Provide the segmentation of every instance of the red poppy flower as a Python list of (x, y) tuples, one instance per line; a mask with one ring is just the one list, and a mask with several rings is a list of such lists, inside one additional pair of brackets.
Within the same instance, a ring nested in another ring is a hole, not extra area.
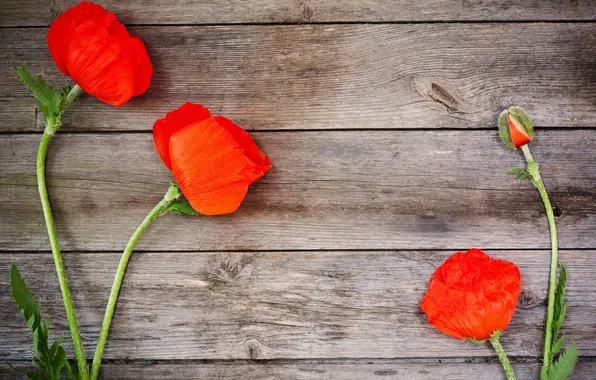
[(60, 71), (71, 78), (86, 92), (111, 105), (119, 106), (127, 102), (132, 97), (144, 93), (149, 87), (153, 69), (145, 47), (140, 38), (130, 35), (123, 24), (118, 21), (112, 12), (107, 12), (102, 6), (89, 2), (82, 2), (66, 11), (51, 24), (47, 39), (51, 55)]
[(198, 104), (186, 103), (183, 106), (167, 114), (165, 118), (157, 120), (153, 128), (155, 146), (164, 163), (172, 172), (182, 192), (194, 209), (204, 215), (214, 215), (231, 213), (237, 210), (247, 192), (248, 186), (265, 174), (271, 167), (271, 162), (258, 148), (249, 134), (231, 121), (221, 116), (212, 116), (209, 110)]
[(472, 338), (478, 340), (488, 339), (496, 331), (503, 331), (509, 324), (513, 316), (520, 293), (521, 286), (520, 273), (516, 265), (510, 262), (493, 259), (479, 249), (473, 248), (466, 252), (458, 252), (445, 261), (435, 272), (430, 282), (427, 292), (422, 300), (421, 307), (428, 317), (428, 321), (440, 331), (450, 336), (461, 339)]

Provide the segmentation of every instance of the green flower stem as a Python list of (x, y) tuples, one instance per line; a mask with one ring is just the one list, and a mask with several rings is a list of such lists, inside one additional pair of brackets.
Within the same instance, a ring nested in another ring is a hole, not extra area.
[[(46, 120), (46, 126), (38, 150), (36, 170), (38, 187), (45, 221), (60, 288), (62, 296), (73, 343), (81, 380), (87, 380), (89, 376), (87, 364), (83, 348), (80, 332), (78, 326), (61, 254), (52, 215), (45, 177), (45, 163), (49, 141), (54, 133), (61, 127), (60, 116), (56, 118)], [(74, 99), (81, 91), (79, 87), (75, 86), (68, 95), (69, 100), (68, 106)]]
[(507, 356), (502, 346), (499, 341), (500, 333), (501, 332), (497, 332), (489, 339), (501, 362), (506, 374), (508, 380), (514, 380), (516, 379), (514, 374), (513, 369)]
[(551, 259), (549, 281), (548, 301), (546, 323), (546, 329), (544, 343), (543, 364), (542, 373), (548, 373), (551, 365), (552, 332), (552, 328), (554, 316), (556, 284), (557, 280), (558, 254), (558, 242), (557, 231), (553, 209), (540, 175), (538, 165), (531, 155), (528, 145), (520, 146), (528, 164), (527, 170), (535, 186), (538, 190), (543, 201), (547, 216), (549, 226), (551, 241)]
[(181, 193), (176, 184), (172, 183), (169, 188), (164, 197), (147, 215), (130, 238), (125, 248), (120, 260), (114, 280), (108, 302), (105, 312), (94, 356), (90, 378), (92, 380), (96, 380), (98, 376), (105, 345), (108, 335), (115, 307), (126, 269), (133, 250), (139, 240), (145, 231), (157, 216), (166, 212), (171, 203), (180, 197)]

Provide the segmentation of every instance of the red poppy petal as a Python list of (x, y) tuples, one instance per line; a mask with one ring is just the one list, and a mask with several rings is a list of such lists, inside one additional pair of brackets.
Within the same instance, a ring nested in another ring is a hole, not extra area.
[(208, 109), (199, 104), (195, 104), (187, 102), (177, 109), (166, 114), (166, 120), (169, 125), (174, 125), (178, 128), (183, 128), (191, 124), (194, 124), (198, 122), (201, 122), (211, 117), (211, 114)]
[(172, 170), (169, 149), (171, 136), (176, 132), (193, 123), (199, 123), (210, 117), (210, 113), (208, 109), (200, 105), (189, 103), (188, 102), (177, 109), (168, 113), (165, 118), (157, 120), (153, 128), (154, 143), (159, 154), (167, 168)]
[(129, 51), (131, 63), (134, 71), (134, 87), (133, 96), (137, 96), (142, 94), (148, 90), (153, 73), (153, 67), (143, 41), (139, 38), (135, 36), (131, 36), (129, 40)]
[(86, 92), (109, 104), (119, 106), (128, 101), (132, 96), (134, 83), (132, 70), (129, 61), (123, 58), (126, 54), (121, 41), (108, 34), (106, 30), (92, 21), (88, 21), (82, 24), (74, 31), (64, 62), (68, 71), (77, 84)]
[(508, 115), (508, 119), (512, 141), (515, 147), (517, 148), (530, 142), (531, 142), (531, 138), (523, 126), (511, 117), (511, 115)]
[(124, 39), (129, 37), (129, 34), (126, 28), (117, 18), (113, 12), (107, 12), (97, 23), (108, 31), (109, 34), (119, 39)]
[(211, 117), (203, 122), (191, 125), (177, 131), (171, 136), (169, 149), (172, 166), (172, 171), (183, 193), (194, 209), (207, 215), (225, 214), (236, 210), (245, 196), (247, 187), (252, 181), (243, 174), (246, 168), (255, 165), (246, 156), (232, 135), (219, 125), (215, 118)]
[(175, 131), (170, 131), (166, 123), (165, 118), (163, 118), (156, 121), (153, 127), (153, 131), (154, 143), (157, 151), (162, 160), (167, 167), (171, 170), (171, 163), (169, 155), (169, 140), (171, 136)]
[(269, 158), (258, 148), (253, 139), (246, 131), (228, 119), (222, 116), (216, 116), (215, 118), (221, 126), (231, 134), (243, 150), (245, 154), (255, 165), (255, 171), (250, 174), (256, 180), (266, 173), (272, 166)]
[(68, 43), (71, 28), (75, 28), (84, 22), (90, 20), (99, 21), (106, 13), (105, 9), (99, 5), (89, 2), (82, 2), (77, 5), (69, 9), (60, 15), (57, 19), (53, 21), (49, 29), (47, 39), (50, 52), (59, 70), (66, 75), (69, 75), (64, 64), (63, 59)]

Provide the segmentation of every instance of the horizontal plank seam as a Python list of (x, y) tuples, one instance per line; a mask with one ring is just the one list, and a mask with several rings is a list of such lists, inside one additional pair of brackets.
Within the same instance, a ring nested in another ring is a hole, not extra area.
[[(245, 129), (249, 132), (254, 133), (309, 133), (332, 132), (336, 133), (345, 132), (438, 132), (461, 131), (497, 131), (496, 125), (492, 127), (464, 128), (449, 127), (447, 128), (344, 128), (322, 129), (269, 129), (263, 130)], [(83, 134), (96, 135), (138, 134), (150, 134), (153, 130), (79, 130), (71, 131), (67, 130), (58, 133), (62, 135), (79, 135)], [(596, 126), (575, 127), (545, 126), (535, 126), (535, 129), (541, 129), (547, 131), (580, 131), (596, 129)], [(36, 131), (0, 131), (0, 136), (37, 135), (42, 133), (42, 130)]]
[[(413, 25), (436, 24), (525, 24), (538, 23), (542, 24), (549, 23), (555, 24), (568, 23), (591, 23), (596, 22), (596, 19), (572, 19), (543, 19), (495, 20), (455, 20), (451, 19), (443, 20), (407, 20), (385, 21), (331, 21), (289, 22), (261, 22), (217, 23), (134, 23), (124, 24), (128, 27), (183, 27), (187, 26), (196, 27), (242, 26), (288, 26), (311, 25)], [(37, 25), (20, 25), (0, 26), (0, 29), (32, 29), (47, 28), (50, 26), (39, 24)]]
[[(463, 357), (459, 358), (431, 357), (399, 358), (350, 358), (328, 359), (307, 358), (301, 359), (146, 359), (142, 358), (126, 359), (108, 359), (102, 360), (102, 364), (113, 365), (128, 365), (132, 364), (151, 365), (199, 365), (228, 364), (283, 365), (302, 364), (339, 365), (378, 364), (382, 365), (417, 364), (489, 364), (498, 363), (498, 358), (491, 356), (481, 356), (479, 357)], [(509, 356), (509, 359), (515, 364), (526, 364), (541, 363), (541, 358), (536, 356)], [(9, 359), (8, 361), (14, 365), (31, 365), (31, 360), (30, 359)], [(580, 356), (580, 362), (591, 362), (596, 361), (596, 356)]]
[[(135, 250), (134, 254), (161, 254), (165, 253), (169, 254), (186, 253), (323, 253), (346, 252), (388, 253), (389, 252), (401, 253), (408, 252), (447, 252), (467, 250), (470, 247), (460, 248), (417, 248), (403, 249), (399, 248), (393, 249), (384, 248), (342, 249), (288, 249), (284, 250), (268, 249), (217, 250), (196, 250), (198, 249), (187, 250), (181, 249), (164, 251), (156, 250)], [(487, 252), (540, 251), (549, 252), (550, 248), (545, 246), (541, 248), (492, 248), (482, 249)], [(78, 250), (62, 249), (61, 253), (94, 254), (112, 254), (121, 253), (121, 250)], [(0, 249), (0, 254), (51, 254), (50, 250), (12, 250)], [(559, 251), (565, 252), (580, 251), (596, 251), (596, 247), (592, 248), (580, 247), (582, 248), (559, 248)]]

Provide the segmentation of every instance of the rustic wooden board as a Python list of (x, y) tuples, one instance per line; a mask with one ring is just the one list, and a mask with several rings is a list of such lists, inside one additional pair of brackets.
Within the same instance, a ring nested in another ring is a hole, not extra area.
[[(371, 360), (366, 362), (350, 361), (335, 363), (321, 363), (316, 361), (286, 362), (255, 362), (251, 363), (225, 362), (214, 364), (103, 364), (100, 379), (139, 380), (137, 379), (152, 380), (207, 379), (214, 380), (348, 380), (418, 380), (441, 379), (474, 380), (506, 380), (505, 374), (498, 363), (399, 363)], [(518, 379), (538, 378), (539, 365), (530, 363), (512, 363)], [(593, 379), (596, 363), (589, 361), (579, 361), (573, 374), (572, 380)], [(5, 380), (16, 380), (21, 378), (17, 376), (4, 365), (0, 365), (0, 377)]]
[[(123, 22), (130, 24), (259, 23), (280, 22), (346, 22), (435, 21), (502, 20), (506, 21), (519, 20), (590, 20), (596, 18), (596, 6), (591, 0), (531, 0), (522, 2), (511, 0), (466, 1), (450, 0), (437, 2), (431, 0), (417, 1), (399, 0), (395, 1), (379, 0), (368, 0), (341, 2), (330, 0), (219, 0), (211, 1), (201, 0), (183, 1), (153, 0), (140, 2), (111, 0), (104, 0), (100, 2), (108, 10), (114, 11)], [(49, 2), (41, 0), (3, 0), (0, 6), (0, 26), (48, 25), (54, 17), (79, 1), (77, 0), (53, 0)]]
[[(447, 251), (321, 251), (317, 252), (264, 252), (228, 253), (184, 252), (138, 253), (133, 256), (125, 279), (104, 357), (108, 359), (287, 359), (344, 358), (462, 358), (494, 356), (488, 343), (484, 346), (443, 336), (427, 323), (419, 305), (431, 274), (453, 252)], [(50, 253), (3, 253), (0, 258), (0, 304), (5, 305), (0, 311), (0, 359), (24, 360), (30, 357), (30, 334), (23, 319), (10, 300), (8, 271), (10, 263), (15, 262), (32, 288), (39, 296), (45, 314), (52, 318), (52, 331), (56, 334), (68, 334)], [(503, 344), (511, 356), (540, 356), (548, 278), (549, 250), (489, 252), (493, 257), (516, 261), (522, 275), (522, 294), (517, 312), (502, 339)], [(75, 253), (66, 254), (64, 258), (86, 350), (91, 357), (120, 253)], [(560, 257), (568, 269), (569, 279), (566, 297), (569, 305), (563, 334), (575, 340), (582, 356), (594, 356), (596, 352), (596, 326), (593, 322), (596, 306), (595, 286), (596, 250), (573, 251), (565, 250)]]
[[(260, 146), (272, 159), (273, 169), (252, 187), (240, 210), (235, 214), (217, 217), (164, 216), (154, 223), (138, 245), (141, 250), (259, 250), (454, 248), (476, 246), (487, 248), (549, 248), (547, 223), (542, 203), (531, 183), (505, 176), (504, 171), (525, 163), (521, 154), (504, 147), (496, 130), (490, 131), (259, 132), (253, 134)], [(140, 221), (161, 198), (172, 178), (156, 153), (150, 133), (126, 134), (61, 134), (51, 142), (48, 164), (49, 190), (62, 248), (68, 250), (121, 250)], [(596, 130), (539, 130), (531, 148), (542, 166), (542, 172), (553, 202), (561, 214), (558, 220), (562, 248), (596, 248), (596, 182), (594, 177), (596, 172)], [(34, 158), (40, 136), (36, 135), (0, 135), (0, 250), (48, 250), (48, 244), (35, 182)]]
[[(295, 25), (200, 27), (139, 27), (130, 29), (146, 41), (155, 67), (154, 79), (150, 91), (119, 109), (103, 104), (87, 95), (76, 102), (65, 118), (66, 128), (72, 130), (150, 130), (156, 120), (186, 101), (202, 102), (218, 114), (225, 114), (249, 130), (301, 129), (487, 128), (495, 125), (498, 112), (512, 104), (523, 105), (539, 126), (572, 127), (596, 127), (596, 85), (596, 29), (593, 23), (564, 23), (492, 24), (362, 25)], [(27, 63), (34, 72), (43, 72), (54, 83), (61, 86), (69, 82), (54, 66), (46, 46), (46, 28), (22, 29), (0, 29), (0, 131), (22, 131), (41, 130), (42, 118), (38, 118), (33, 100), (9, 67)]]

